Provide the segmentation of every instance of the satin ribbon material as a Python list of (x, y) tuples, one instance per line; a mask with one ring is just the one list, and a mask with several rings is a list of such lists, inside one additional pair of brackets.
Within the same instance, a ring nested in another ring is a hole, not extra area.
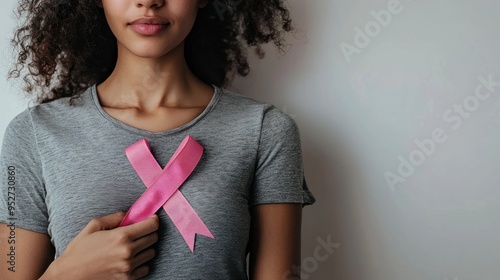
[(141, 196), (131, 207), (119, 226), (126, 226), (146, 219), (151, 216), (163, 206), (164, 209), (171, 219), (181, 234), (191, 251), (194, 252), (195, 237), (196, 233), (212, 238), (215, 238), (210, 231), (183, 195), (178, 189), (192, 172), (201, 158), (203, 151), (203, 147), (190, 136), (188, 135), (184, 139), (176, 151), (163, 170), (151, 153), (150, 146), (146, 139), (142, 139), (126, 148), (126, 154), (131, 164), (138, 174), (148, 189)]

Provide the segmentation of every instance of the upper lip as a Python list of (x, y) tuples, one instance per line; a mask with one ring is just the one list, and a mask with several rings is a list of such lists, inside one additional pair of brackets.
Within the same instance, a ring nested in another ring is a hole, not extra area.
[(168, 20), (158, 17), (141, 17), (129, 23), (130, 24), (146, 24), (157, 25), (161, 25), (168, 24), (169, 22)]

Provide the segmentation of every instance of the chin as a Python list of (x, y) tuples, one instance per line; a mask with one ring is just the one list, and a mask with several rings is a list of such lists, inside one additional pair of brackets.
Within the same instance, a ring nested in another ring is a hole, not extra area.
[(165, 48), (165, 46), (154, 48), (156, 47), (148, 46), (144, 45), (144, 46), (128, 49), (134, 55), (143, 58), (159, 58), (164, 56), (172, 52), (176, 48)]
[(159, 58), (166, 55), (170, 53), (177, 52), (177, 49), (183, 44), (174, 45), (166, 43), (158, 42), (154, 42), (156, 43), (136, 44), (127, 49), (134, 54), (139, 57), (148, 58)]
[(148, 51), (150, 52), (135, 52), (134, 55), (138, 57), (145, 58), (160, 58), (169, 53), (167, 52), (154, 52)]

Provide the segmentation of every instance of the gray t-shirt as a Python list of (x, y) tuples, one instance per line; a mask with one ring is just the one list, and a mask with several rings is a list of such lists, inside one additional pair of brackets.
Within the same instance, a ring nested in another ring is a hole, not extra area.
[[(105, 112), (98, 101), (95, 83), (85, 91), (74, 107), (68, 106), (68, 97), (28, 108), (19, 114), (9, 123), (4, 136), (0, 157), (0, 222), (14, 222), (17, 227), (48, 234), (56, 250), (56, 258), (62, 253), (68, 244), (91, 219), (128, 209), (147, 188), (126, 157), (125, 148), (143, 138), (147, 138), (154, 156), (163, 169), (185, 136), (189, 134), (204, 147), (204, 153), (194, 171), (179, 189), (213, 234), (215, 239), (197, 235), (193, 254), (163, 208), (159, 210), (160, 226), (156, 257), (151, 265), (151, 271), (147, 279), (246, 279), (246, 259), (250, 225), (250, 207), (257, 204), (274, 203), (302, 203), (307, 206), (316, 200), (307, 187), (303, 171), (301, 147), (298, 127), (293, 119), (270, 104), (257, 101), (214, 85), (215, 93), (207, 108), (195, 119), (181, 127), (157, 133), (136, 128), (118, 121)], [(9, 210), (7, 204), (15, 200), (15, 207)]]

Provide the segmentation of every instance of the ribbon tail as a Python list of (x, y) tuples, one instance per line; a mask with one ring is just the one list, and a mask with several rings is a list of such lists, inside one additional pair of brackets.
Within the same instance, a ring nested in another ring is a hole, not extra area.
[(176, 191), (163, 206), (164, 209), (167, 213), (184, 239), (191, 251), (194, 252), (195, 238), (197, 233), (198, 234), (211, 238), (215, 238), (208, 228), (189, 203), (180, 191)]

